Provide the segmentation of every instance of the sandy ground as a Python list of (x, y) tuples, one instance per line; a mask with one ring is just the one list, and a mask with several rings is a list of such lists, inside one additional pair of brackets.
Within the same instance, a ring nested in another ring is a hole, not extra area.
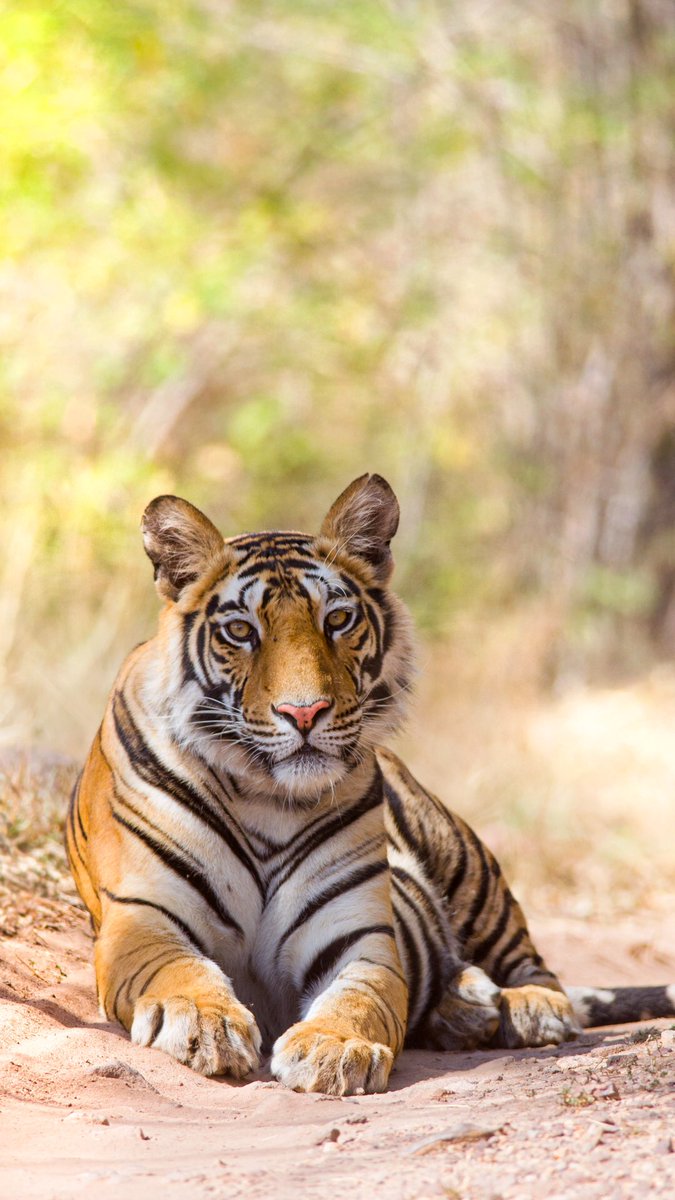
[[(331, 1198), (339, 1192), (352, 1200), (450, 1198), (574, 1197), (613, 1200), (629, 1196), (675, 1196), (675, 1021), (590, 1032), (566, 1047), (527, 1051), (457, 1053), (405, 1052), (399, 1060), (387, 1095), (340, 1099), (291, 1093), (262, 1073), (244, 1085), (199, 1077), (161, 1053), (132, 1046), (120, 1028), (102, 1021), (95, 1005), (90, 934), (83, 914), (68, 904), (26, 896), (0, 945), (0, 1199), (75, 1200), (79, 1197), (171, 1200), (175, 1197), (274, 1197)], [(653, 914), (604, 927), (574, 920), (532, 920), (532, 927), (545, 954), (569, 983), (665, 982), (675, 979), (675, 917)]]

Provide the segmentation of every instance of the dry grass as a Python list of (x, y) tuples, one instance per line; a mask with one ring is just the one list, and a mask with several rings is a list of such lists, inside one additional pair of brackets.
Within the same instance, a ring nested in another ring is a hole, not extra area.
[(34, 750), (4, 751), (0, 758), (0, 932), (12, 935), (24, 924), (33, 920), (36, 912), (49, 907), (51, 901), (75, 897), (74, 887), (68, 869), (62, 835), (67, 799), (77, 774), (77, 765), (63, 757)]

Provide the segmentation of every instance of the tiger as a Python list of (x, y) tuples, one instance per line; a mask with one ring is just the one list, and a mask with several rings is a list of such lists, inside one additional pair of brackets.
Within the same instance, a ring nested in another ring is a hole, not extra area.
[(294, 1091), (344, 1095), (382, 1092), (403, 1045), (441, 1050), (558, 1045), (588, 1026), (674, 1015), (675, 988), (565, 989), (534, 946), (524, 917), (493, 854), (466, 823), (419, 783), (385, 743), (403, 720), (414, 674), (412, 618), (390, 587), (400, 505), (383, 476), (367, 473), (354, 480), (333, 503), (316, 536), (283, 530), (223, 537), (205, 515), (184, 499), (164, 494), (150, 502), (142, 518), (143, 540), (162, 605), (157, 634), (131, 651), (120, 671), (68, 809), (65, 841), (78, 892), (92, 919), (97, 994), (103, 1014), (126, 1028), (134, 1044), (158, 1048), (202, 1074), (245, 1078), (269, 1054), (271, 1075)]

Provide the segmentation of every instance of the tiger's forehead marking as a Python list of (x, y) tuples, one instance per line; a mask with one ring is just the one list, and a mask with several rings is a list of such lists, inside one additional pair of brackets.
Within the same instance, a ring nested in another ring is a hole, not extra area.
[(265, 531), (267, 532), (242, 534), (226, 540), (226, 544), (235, 550), (240, 566), (252, 559), (288, 558), (293, 557), (294, 552), (312, 556), (315, 539), (310, 535), (289, 531)]
[(237, 567), (216, 583), (207, 607), (208, 615), (246, 608), (251, 611), (278, 596), (319, 602), (323, 599), (345, 598), (358, 595), (360, 589), (351, 578), (316, 552), (316, 539), (309, 535), (292, 532), (265, 532), (256, 534), (245, 534), (229, 539), (226, 544), (236, 552)]

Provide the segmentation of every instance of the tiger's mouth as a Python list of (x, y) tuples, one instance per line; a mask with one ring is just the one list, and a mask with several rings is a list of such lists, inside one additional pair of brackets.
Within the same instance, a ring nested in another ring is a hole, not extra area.
[(275, 781), (299, 796), (316, 795), (324, 789), (339, 782), (348, 772), (349, 768), (347, 763), (343, 758), (306, 742), (284, 757), (275, 761), (270, 764), (270, 772)]
[(256, 776), (259, 784), (261, 775), (272, 784), (274, 793), (280, 786), (288, 799), (294, 798), (301, 802), (312, 802), (325, 790), (333, 787), (347, 776), (359, 760), (352, 743), (330, 749), (316, 745), (305, 739), (281, 757), (273, 753), (268, 744), (262, 744), (253, 731), (232, 728), (219, 722), (210, 726), (206, 735), (214, 748), (223, 748), (228, 769)]
[(334, 759), (338, 757), (312, 745), (308, 742), (306, 742), (283, 758), (276, 761), (286, 763), (293, 761), (311, 761), (322, 760), (332, 758)]

